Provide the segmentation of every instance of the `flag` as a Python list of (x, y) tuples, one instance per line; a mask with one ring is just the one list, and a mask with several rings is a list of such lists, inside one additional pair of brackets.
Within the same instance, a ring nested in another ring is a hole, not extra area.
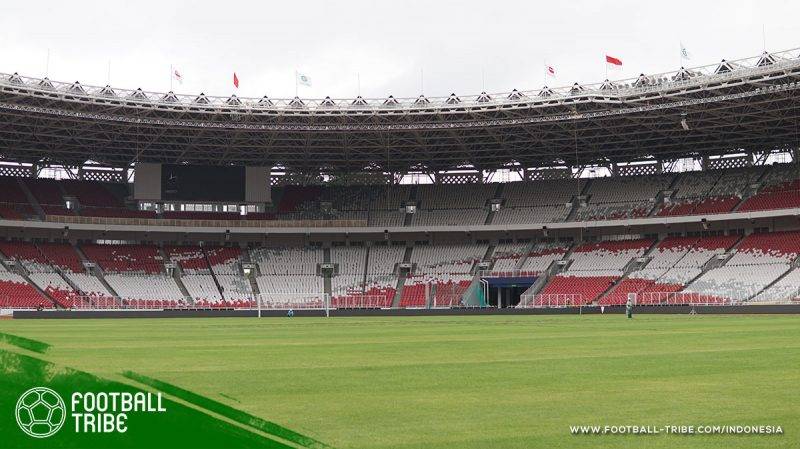
[(681, 53), (681, 58), (684, 59), (688, 60), (691, 59), (691, 56), (687, 49), (686, 49), (682, 43), (680, 43)]
[(545, 67), (545, 71), (547, 75), (551, 77), (555, 77), (556, 75), (554, 67), (549, 65), (546, 65)]
[(237, 75), (235, 71), (233, 74), (233, 83), (236, 89), (237, 88), (238, 90), (239, 86), (239, 80)]
[(297, 82), (302, 85), (310, 87), (312, 85), (311, 82), (310, 78), (306, 75), (299, 73), (297, 73)]
[(173, 71), (173, 78), (179, 82), (179, 84), (182, 84), (183, 80), (183, 75), (176, 69), (174, 70)]
[(605, 56), (606, 60), (606, 63), (617, 67), (621, 67), (623, 64), (621, 60), (617, 58), (612, 56), (607, 55)]

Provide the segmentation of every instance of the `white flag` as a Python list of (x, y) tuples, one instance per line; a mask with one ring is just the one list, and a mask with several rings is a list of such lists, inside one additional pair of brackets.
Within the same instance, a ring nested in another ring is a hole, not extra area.
[(297, 73), (297, 82), (302, 85), (310, 87), (312, 84), (310, 79), (307, 75), (299, 73)]
[(551, 77), (555, 77), (556, 75), (556, 73), (554, 67), (549, 65), (545, 65), (545, 71), (547, 75)]
[(183, 75), (176, 69), (174, 70), (173, 71), (173, 78), (179, 82), (179, 84), (182, 84), (183, 79)]
[(687, 49), (686, 49), (682, 43), (680, 43), (681, 53), (681, 58), (684, 59), (688, 60), (691, 59), (691, 56)]

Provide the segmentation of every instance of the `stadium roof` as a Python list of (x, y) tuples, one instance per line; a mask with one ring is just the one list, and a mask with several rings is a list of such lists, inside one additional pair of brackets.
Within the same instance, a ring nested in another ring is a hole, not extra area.
[(402, 173), (410, 170), (437, 171), (463, 166), (492, 170), (511, 165), (527, 167), (624, 162), (648, 159), (669, 160), (687, 156), (797, 148), (800, 130), (798, 119), (800, 68), (800, 50), (796, 49), (700, 67), (622, 80), (528, 91), (435, 97), (364, 99), (273, 99), (185, 95), (95, 86), (0, 74), (0, 153), (6, 161), (59, 163), (73, 166), (91, 160), (122, 168), (138, 161), (176, 163), (284, 166), (290, 171), (306, 173), (380, 171)]

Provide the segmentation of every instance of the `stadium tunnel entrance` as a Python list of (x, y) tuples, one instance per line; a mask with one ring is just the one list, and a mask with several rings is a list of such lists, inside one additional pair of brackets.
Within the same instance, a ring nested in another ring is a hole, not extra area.
[(521, 296), (536, 280), (536, 277), (508, 277), (506, 278), (485, 278), (488, 288), (486, 301), (488, 305), (500, 308), (516, 307), (520, 302)]

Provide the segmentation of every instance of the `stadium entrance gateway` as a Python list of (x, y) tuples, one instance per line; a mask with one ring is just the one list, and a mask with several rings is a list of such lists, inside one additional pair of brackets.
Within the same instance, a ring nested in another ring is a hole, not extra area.
[(518, 277), (490, 278), (484, 278), (488, 285), (486, 301), (488, 305), (503, 308), (514, 307), (520, 303), (521, 295), (536, 282), (536, 277), (522, 276)]

